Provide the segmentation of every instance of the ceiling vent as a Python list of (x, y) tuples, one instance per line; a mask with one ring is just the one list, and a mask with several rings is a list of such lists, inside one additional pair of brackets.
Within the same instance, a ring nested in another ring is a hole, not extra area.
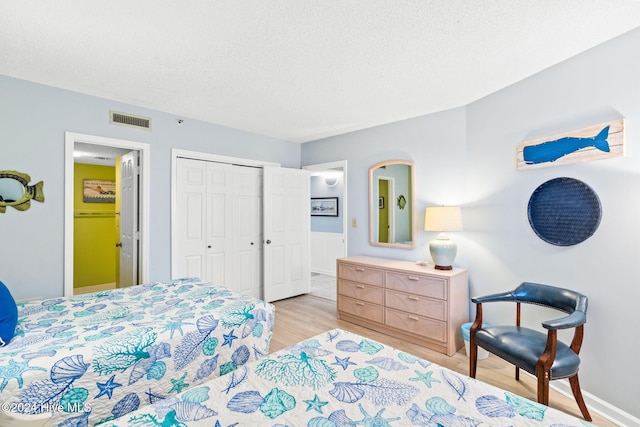
[(143, 117), (130, 114), (113, 111), (110, 111), (110, 124), (115, 124), (127, 126), (149, 130), (151, 130), (151, 118)]

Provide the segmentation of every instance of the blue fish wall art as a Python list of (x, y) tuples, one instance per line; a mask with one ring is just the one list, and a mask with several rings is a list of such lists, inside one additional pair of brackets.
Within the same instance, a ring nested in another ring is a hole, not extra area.
[(519, 144), (517, 152), (517, 169), (521, 170), (587, 161), (618, 157), (624, 155), (624, 118), (614, 121), (552, 136), (529, 141)]
[(530, 164), (549, 162), (555, 161), (564, 156), (568, 155), (585, 148), (593, 147), (604, 152), (610, 152), (610, 148), (607, 140), (609, 132), (609, 126), (606, 126), (599, 134), (592, 138), (583, 138), (565, 137), (557, 140), (549, 141), (536, 145), (524, 147), (523, 154), (525, 163)]

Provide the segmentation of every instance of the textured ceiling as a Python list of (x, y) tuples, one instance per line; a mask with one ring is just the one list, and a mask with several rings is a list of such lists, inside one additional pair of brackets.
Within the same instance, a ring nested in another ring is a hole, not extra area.
[(81, 0), (1, 1), (0, 6), (0, 74), (54, 86), (227, 126), (290, 141), (304, 142), (465, 105), (636, 27), (640, 26), (640, 0), (386, 0), (286, 0), (274, 1), (202, 0), (183, 2), (160, 0)]

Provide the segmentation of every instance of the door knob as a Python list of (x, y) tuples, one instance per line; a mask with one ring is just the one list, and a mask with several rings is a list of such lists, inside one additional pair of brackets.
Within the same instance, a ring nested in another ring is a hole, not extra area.
[(271, 244), (271, 240), (266, 240), (266, 244)]
[(254, 245), (254, 242), (251, 242), (250, 245)]
[(208, 245), (207, 248), (209, 248), (209, 249), (213, 247), (210, 245)]
[(114, 245), (117, 247), (122, 247), (122, 243), (120, 242), (119, 242)]

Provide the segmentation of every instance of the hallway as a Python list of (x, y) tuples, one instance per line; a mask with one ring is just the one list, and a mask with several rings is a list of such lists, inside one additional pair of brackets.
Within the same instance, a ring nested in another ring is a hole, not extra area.
[(327, 299), (331, 300), (336, 301), (336, 278), (333, 276), (323, 274), (315, 273), (311, 273), (310, 295), (316, 296)]

